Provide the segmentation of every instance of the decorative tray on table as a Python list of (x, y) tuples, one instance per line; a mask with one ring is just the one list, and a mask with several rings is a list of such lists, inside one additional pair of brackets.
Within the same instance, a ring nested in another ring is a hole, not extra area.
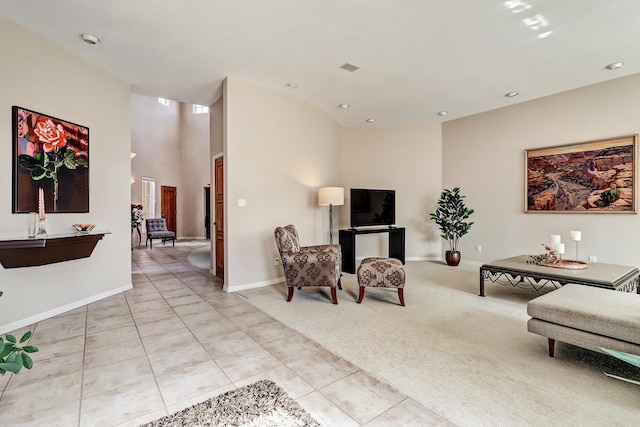
[(543, 262), (541, 265), (549, 267), (567, 269), (578, 270), (585, 269), (589, 266), (587, 263), (581, 261), (571, 260), (561, 260), (560, 262), (556, 263)]

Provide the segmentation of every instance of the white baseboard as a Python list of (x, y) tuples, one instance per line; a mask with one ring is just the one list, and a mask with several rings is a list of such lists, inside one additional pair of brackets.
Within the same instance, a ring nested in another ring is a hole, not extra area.
[(0, 334), (4, 334), (33, 324), (38, 322), (75, 309), (128, 290), (133, 288), (132, 283), (128, 283), (130, 284), (117, 288), (79, 300), (51, 310), (8, 324), (0, 326)]
[(284, 276), (278, 278), (265, 281), (249, 283), (245, 284), (238, 285), (224, 289), (228, 292), (234, 292), (246, 290), (263, 287), (283, 282), (285, 280)]

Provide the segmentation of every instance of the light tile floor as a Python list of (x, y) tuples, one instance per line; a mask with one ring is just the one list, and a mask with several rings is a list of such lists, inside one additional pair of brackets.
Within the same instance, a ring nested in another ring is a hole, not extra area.
[(178, 241), (175, 248), (158, 246), (152, 250), (142, 248), (132, 251), (132, 290), (48, 319), (14, 333), (19, 335), (28, 330), (34, 331), (30, 343), (41, 350), (34, 354), (34, 369), (17, 375), (7, 374), (0, 378), (0, 426), (135, 426), (179, 410), (219, 394), (262, 379), (272, 379), (324, 426), (451, 426), (448, 422), (426, 408), (250, 305), (242, 296), (223, 292), (221, 281), (204, 269), (196, 268), (188, 263), (188, 255), (209, 242), (197, 241)]

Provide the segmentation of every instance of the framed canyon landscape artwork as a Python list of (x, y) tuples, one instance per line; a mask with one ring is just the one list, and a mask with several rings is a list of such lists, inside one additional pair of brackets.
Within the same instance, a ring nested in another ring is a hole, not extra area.
[(636, 190), (637, 134), (617, 138), (535, 149), (525, 150), (526, 173), (525, 194), (525, 212), (568, 213), (636, 213)]
[(12, 213), (37, 212), (39, 207), (39, 193), (42, 188), (45, 212), (54, 213), (89, 212), (89, 128), (64, 120), (14, 105), (12, 109), (13, 139), (13, 174)]

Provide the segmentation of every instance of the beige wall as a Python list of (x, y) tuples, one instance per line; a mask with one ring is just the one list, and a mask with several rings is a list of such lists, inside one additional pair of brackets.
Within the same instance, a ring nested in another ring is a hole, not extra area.
[[(350, 227), (350, 188), (390, 189), (396, 191), (396, 225), (405, 228), (406, 256), (408, 260), (440, 258), (441, 240), (436, 228), (428, 221), (428, 213), (432, 208), (441, 190), (441, 139), (440, 124), (416, 124), (399, 126), (370, 125), (342, 129), (341, 136), (339, 160), (340, 168), (340, 184), (345, 187), (345, 206), (335, 208), (340, 216), (340, 228)], [(358, 235), (356, 244), (358, 260), (370, 256), (388, 256), (388, 234), (383, 234)]]
[(210, 173), (210, 157), (209, 114), (192, 114), (193, 104), (181, 104), (180, 128), (181, 150), (181, 184), (182, 202), (179, 221), (182, 225), (182, 238), (205, 238), (206, 234), (204, 221), (205, 217), (205, 197), (204, 188), (211, 184)]
[(142, 203), (142, 188), (141, 177), (156, 178), (156, 217), (161, 217), (161, 185), (177, 187), (177, 237), (182, 236), (182, 216), (180, 210), (183, 198), (183, 192), (181, 178), (182, 165), (180, 125), (180, 103), (172, 101), (169, 107), (160, 104), (156, 98), (137, 94), (131, 94), (131, 150), (137, 154), (131, 161), (132, 176), (136, 182), (131, 185), (131, 203)]
[[(601, 262), (640, 265), (640, 222), (637, 214), (548, 214), (524, 213), (524, 150), (534, 148), (594, 140), (638, 133), (640, 125), (637, 102), (640, 97), (640, 74), (631, 76), (448, 122), (443, 125), (443, 187), (459, 186), (467, 197), (467, 204), (477, 210), (473, 217), (476, 222), (471, 231), (461, 242), (462, 259), (484, 261), (521, 254), (535, 254), (544, 252), (541, 243), (548, 243), (550, 234), (561, 234), (569, 257), (574, 256), (574, 245), (569, 238), (569, 230), (581, 230), (584, 235), (578, 252), (583, 260), (592, 254)], [(482, 253), (476, 253), (474, 247), (482, 244)]]
[[(337, 123), (326, 114), (307, 104), (282, 93), (230, 78), (226, 82), (224, 95), (226, 122), (226, 136), (224, 149), (226, 198), (225, 231), (226, 242), (225, 261), (225, 288), (230, 291), (279, 281), (282, 276), (281, 267), (274, 266), (274, 258), (278, 256), (273, 235), (275, 227), (291, 223), (297, 226), (303, 245), (316, 244), (328, 241), (328, 209), (317, 205), (317, 188), (338, 183), (339, 128)], [(238, 199), (246, 199), (246, 208), (238, 208)]]
[(47, 229), (50, 234), (72, 231), (71, 224), (75, 222), (96, 223), (99, 229), (108, 229), (112, 232), (99, 241), (91, 257), (87, 258), (37, 267), (8, 269), (0, 268), (0, 290), (5, 292), (0, 301), (0, 333), (20, 327), (130, 288), (131, 282), (129, 194), (130, 182), (130, 122), (129, 85), (15, 24), (0, 18), (0, 52), (5, 60), (0, 82), (0, 130), (4, 143), (0, 144), (0, 237), (27, 236), (27, 214), (11, 214), (12, 151), (11, 106), (17, 105), (90, 127), (90, 194), (89, 213), (47, 214)]
[(177, 237), (182, 238), (204, 238), (204, 187), (210, 183), (209, 164), (209, 114), (192, 114), (192, 105), (172, 101), (169, 107), (160, 104), (155, 97), (131, 94), (132, 134), (132, 151), (138, 154), (131, 160), (132, 176), (136, 181), (131, 186), (131, 203), (142, 203), (142, 190), (141, 177), (156, 178), (156, 217), (161, 216), (161, 185), (177, 187)]

